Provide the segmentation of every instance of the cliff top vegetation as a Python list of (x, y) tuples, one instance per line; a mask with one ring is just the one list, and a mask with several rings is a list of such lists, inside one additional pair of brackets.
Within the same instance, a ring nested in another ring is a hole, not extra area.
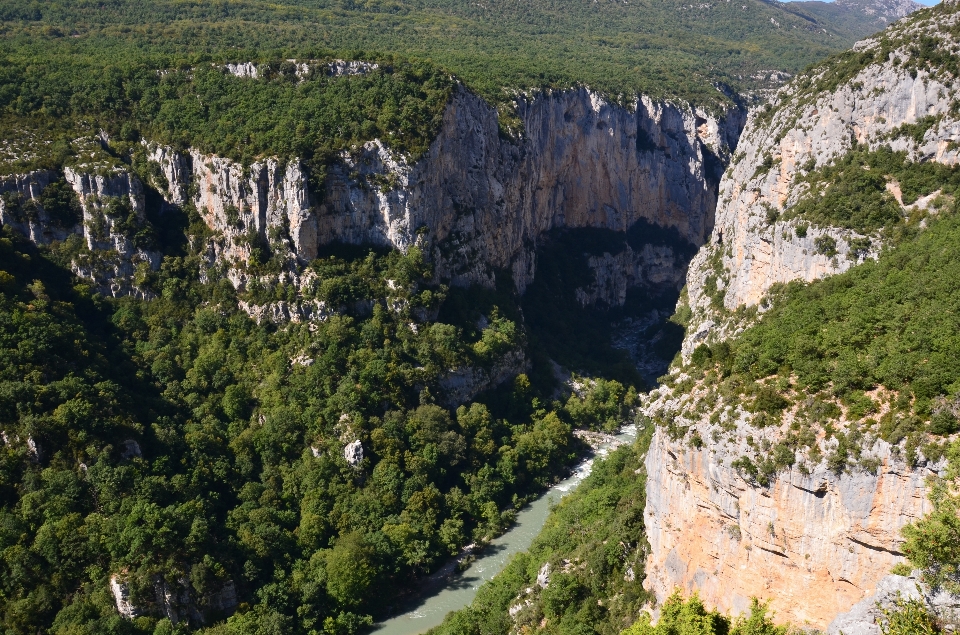
[[(629, 2), (553, 0), (520, 5), (502, 0), (474, 3), (445, 0), (371, 0), (363, 4), (351, 0), (258, 2), (251, 0), (209, 3), (111, 1), (42, 3), (6, 0), (0, 3), (0, 110), (4, 133), (0, 154), (57, 161), (74, 138), (105, 128), (114, 137), (134, 139), (138, 134), (248, 160), (265, 155), (319, 157), (324, 164), (330, 152), (380, 137), (396, 150), (416, 157), (435, 135), (453, 80), (460, 80), (500, 110), (505, 131), (520, 131), (511, 104), (521, 92), (588, 86), (627, 104), (638, 94), (692, 102), (710, 110), (729, 103), (734, 94), (777, 85), (788, 75), (853, 43), (854, 36), (804, 14), (759, 0), (688, 5), (678, 0)], [(365, 74), (300, 73), (297, 63), (338, 59), (375, 61), (381, 68)], [(223, 74), (224, 64), (250, 62), (263, 70), (256, 79)]]

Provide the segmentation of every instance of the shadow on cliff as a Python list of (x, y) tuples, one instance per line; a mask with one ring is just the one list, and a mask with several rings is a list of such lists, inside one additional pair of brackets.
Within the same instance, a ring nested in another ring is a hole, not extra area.
[(535, 376), (543, 381), (551, 360), (573, 371), (613, 378), (639, 388), (651, 388), (680, 349), (684, 334), (683, 328), (668, 320), (674, 312), (689, 262), (696, 252), (696, 246), (683, 239), (676, 229), (662, 227), (640, 220), (626, 232), (590, 228), (557, 230), (546, 235), (537, 253), (537, 270), (535, 279), (522, 298), (521, 304), (528, 329)]

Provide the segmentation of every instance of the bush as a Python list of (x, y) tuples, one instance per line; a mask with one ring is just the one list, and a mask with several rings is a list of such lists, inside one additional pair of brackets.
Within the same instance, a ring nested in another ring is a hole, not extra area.
[(882, 617), (880, 621), (880, 630), (882, 635), (933, 635), (941, 630), (922, 599), (903, 599), (899, 593), (891, 608), (881, 608)]

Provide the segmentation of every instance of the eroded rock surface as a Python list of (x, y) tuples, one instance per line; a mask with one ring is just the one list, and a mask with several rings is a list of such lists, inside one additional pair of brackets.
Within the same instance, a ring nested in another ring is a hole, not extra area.
[(709, 606), (737, 614), (749, 610), (751, 596), (769, 599), (779, 621), (823, 629), (839, 614), (873, 593), (894, 564), (902, 561), (900, 528), (931, 511), (925, 493), (925, 478), (945, 468), (942, 463), (914, 469), (892, 456), (888, 445), (878, 441), (881, 464), (876, 473), (861, 471), (837, 474), (820, 465), (806, 473), (798, 467), (781, 473), (766, 488), (747, 481), (731, 464), (739, 454), (736, 447), (695, 449), (682, 442), (672, 441), (663, 428), (656, 432), (647, 457), (647, 499), (644, 520), (651, 551), (647, 561), (645, 585), (662, 600), (678, 587), (688, 594), (696, 591)]
[[(769, 112), (764, 106), (751, 112), (735, 156), (722, 181), (715, 225), (706, 248), (701, 249), (691, 264), (687, 284), (694, 320), (683, 349), (687, 357), (713, 326), (718, 332), (710, 337), (721, 338), (728, 334), (710, 299), (718, 294), (726, 311), (758, 304), (773, 284), (799, 280), (808, 281), (838, 273), (879, 252), (880, 240), (874, 235), (871, 249), (858, 253), (849, 246), (852, 240), (866, 237), (854, 231), (826, 226), (812, 226), (805, 232), (797, 229), (808, 224), (801, 219), (775, 220), (800, 200), (808, 189), (800, 178), (848, 153), (856, 145), (874, 150), (887, 145), (894, 151), (905, 151), (910, 159), (954, 165), (960, 160), (960, 117), (955, 109), (956, 69), (910, 65), (917, 39), (932, 36), (942, 38), (945, 49), (960, 50), (960, 44), (950, 32), (960, 17), (954, 9), (919, 19), (924, 13), (894, 25), (879, 36), (859, 42), (853, 49), (862, 54), (888, 50), (886, 58), (868, 64), (834, 87), (812, 95), (807, 87), (827, 84), (834, 69), (827, 64), (787, 84), (772, 100)], [(817, 252), (817, 240), (826, 235), (836, 242), (836, 254)], [(905, 130), (904, 126), (927, 126)]]

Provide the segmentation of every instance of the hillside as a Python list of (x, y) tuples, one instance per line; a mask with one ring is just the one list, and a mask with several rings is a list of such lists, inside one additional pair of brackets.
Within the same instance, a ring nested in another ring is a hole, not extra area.
[(924, 6), (912, 0), (836, 0), (832, 2), (803, 1), (790, 3), (788, 8), (793, 8), (832, 25), (835, 30), (847, 32), (858, 38), (868, 36), (882, 30), (894, 22), (923, 8)]
[[(296, 64), (275, 50), (264, 64), (220, 54), (186, 59), (181, 52), (204, 31), (179, 22), (161, 30), (108, 24), (162, 6), (103, 5), (104, 20), (76, 39), (50, 22), (18, 23), (5, 29), (11, 63), (3, 66), (4, 147), (0, 194), (2, 297), (2, 505), (0, 618), (11, 633), (275, 633), (354, 635), (387, 613), (403, 594), (471, 542), (482, 544), (509, 525), (517, 509), (559, 477), (585, 448), (572, 431), (613, 426), (634, 401), (641, 379), (625, 352), (611, 348), (608, 311), (644, 314), (655, 334), (679, 290), (685, 264), (706, 236), (721, 173), (743, 124), (743, 110), (729, 103), (716, 111), (634, 95), (620, 102), (585, 88), (517, 95), (508, 118), (435, 63), (379, 55), (348, 61), (315, 51)], [(578, 396), (559, 392), (553, 363), (618, 377)], [(567, 352), (548, 336), (558, 316), (576, 327), (581, 349)], [(266, 27), (251, 21), (235, 32), (262, 37)], [(674, 336), (655, 365), (665, 366), (679, 342)]]
[(662, 423), (648, 453), (647, 532), (651, 545), (648, 587), (664, 600), (676, 585), (692, 582), (708, 605), (743, 610), (751, 595), (765, 595), (782, 618), (826, 627), (835, 615), (871, 593), (904, 554), (900, 529), (931, 510), (923, 491), (927, 475), (945, 475), (944, 451), (955, 430), (954, 403), (959, 370), (952, 364), (954, 279), (958, 170), (958, 4), (951, 2), (918, 12), (796, 78), (751, 117), (723, 182), (712, 239), (694, 258), (687, 277), (687, 299), (677, 311), (688, 324), (682, 359), (665, 385), (651, 395), (644, 412)]
[[(954, 278), (937, 279), (954, 260), (956, 167), (956, 2), (927, 10), (799, 76), (747, 119), (748, 102), (853, 41), (853, 33), (778, 3), (588, 2), (254, 2), (28, 2), (0, 0), (0, 624), (12, 634), (359, 635), (467, 544), (484, 545), (587, 450), (573, 430), (608, 430), (635, 418), (645, 433), (641, 446), (620, 450), (553, 519), (531, 552), (485, 595), (490, 604), (450, 619), (491, 632), (512, 630), (511, 598), (550, 561), (556, 584), (531, 594), (516, 622), (526, 630), (617, 633), (671, 582), (715, 584), (706, 572), (675, 567), (674, 537), (693, 552), (724, 532), (672, 533), (710, 523), (663, 523), (674, 500), (695, 515), (708, 495), (678, 482), (727, 439), (738, 449), (719, 460), (748, 513), (791, 464), (810, 466), (798, 483), (842, 499), (851, 486), (881, 488), (866, 472), (881, 465), (897, 476), (882, 494), (906, 499), (848, 554), (870, 553), (858, 591), (896, 559), (889, 535), (925, 510), (920, 457), (935, 460), (940, 437), (954, 429), (955, 338), (900, 338), (896, 320), (939, 333), (954, 327), (936, 308), (952, 306)], [(771, 238), (803, 267), (760, 275), (741, 255)], [(743, 519), (744, 540), (761, 544), (760, 524)], [(841, 272), (811, 287), (774, 285)], [(875, 331), (887, 334), (871, 350), (854, 348)], [(755, 592), (752, 579), (721, 600)], [(823, 548), (808, 566), (838, 560)], [(873, 427), (850, 418), (856, 413), (877, 415)], [(856, 452), (867, 434), (879, 451)], [(818, 625), (831, 610), (812, 603)], [(689, 462), (682, 475), (665, 456)], [(796, 436), (780, 429), (808, 421)]]
[(0, 6), (5, 53), (13, 63), (33, 63), (43, 58), (76, 66), (80, 59), (93, 68), (135, 62), (159, 68), (204, 60), (253, 61), (318, 58), (332, 54), (372, 58), (390, 54), (432, 60), (493, 101), (509, 98), (515, 90), (586, 85), (612, 95), (641, 93), (654, 97), (674, 97), (706, 104), (724, 100), (713, 86), (722, 83), (739, 91), (778, 84), (781, 72), (792, 73), (853, 43), (849, 32), (836, 32), (831, 25), (766, 2), (684, 4), (681, 0), (585, 3), (578, 0), (540, 1), (524, 5), (496, 0), (479, 4), (445, 0), (365, 3), (341, 2), (309, 3), (290, 0), (270, 4), (245, 0), (227, 3), (138, 2), (118, 0), (106, 3), (48, 3), (41, 5), (5, 0)]

